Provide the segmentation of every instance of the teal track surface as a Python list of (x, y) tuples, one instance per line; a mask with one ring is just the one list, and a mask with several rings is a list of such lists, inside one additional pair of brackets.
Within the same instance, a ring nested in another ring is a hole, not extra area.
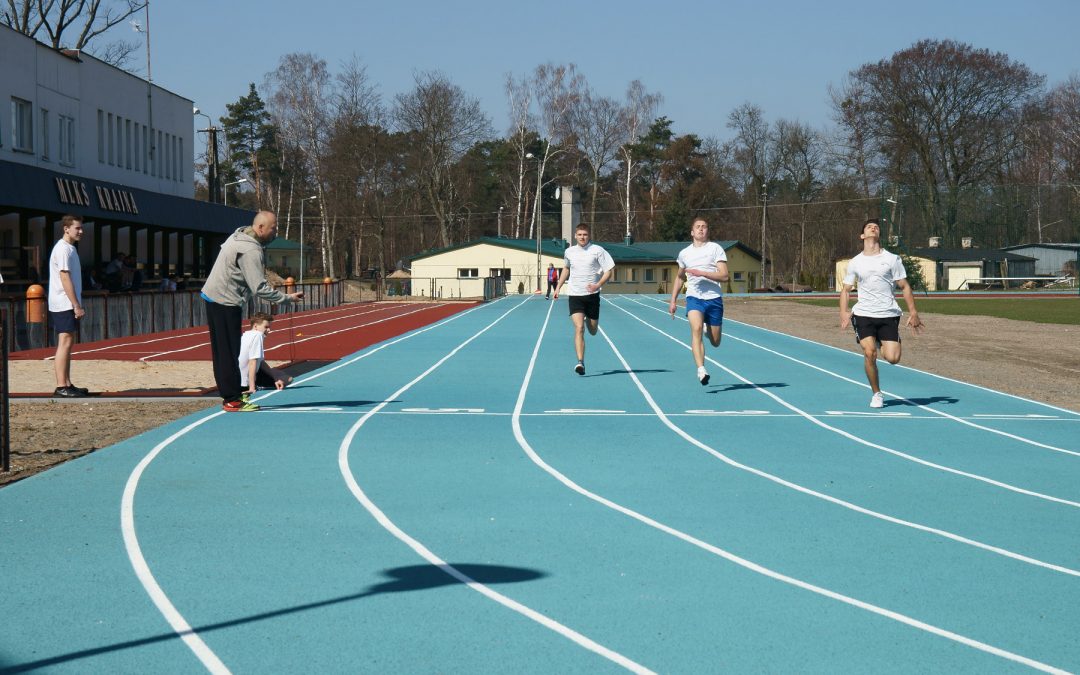
[(1080, 669), (1080, 414), (901, 367), (881, 365), (887, 407), (872, 411), (859, 355), (728, 320), (722, 347), (706, 349), (711, 385), (696, 382), (685, 319), (668, 315), (663, 297), (606, 296), (599, 335), (587, 337), (586, 376), (577, 376), (565, 301), (516, 296), (485, 304), (356, 353), (261, 398), (260, 414), (195, 414), (0, 490), (0, 670), (85, 673), (156, 672), (746, 672), (990, 672)]

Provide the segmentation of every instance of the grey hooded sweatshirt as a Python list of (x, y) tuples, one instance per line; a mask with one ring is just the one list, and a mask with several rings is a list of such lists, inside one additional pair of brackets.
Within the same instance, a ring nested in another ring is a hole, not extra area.
[(285, 293), (273, 288), (267, 281), (265, 275), (264, 246), (254, 237), (254, 230), (249, 226), (237, 229), (225, 242), (202, 289), (202, 294), (213, 302), (229, 306), (242, 306), (252, 294), (266, 301), (276, 303), (287, 303), (292, 301)]

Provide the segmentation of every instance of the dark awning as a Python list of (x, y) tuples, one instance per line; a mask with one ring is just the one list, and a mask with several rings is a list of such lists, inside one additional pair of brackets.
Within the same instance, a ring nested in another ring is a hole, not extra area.
[(172, 229), (221, 234), (228, 234), (252, 222), (255, 212), (192, 199), (162, 194), (118, 184), (6, 161), (0, 161), (0, 209), (5, 208), (60, 215), (71, 212), (82, 215), (86, 220), (147, 225)]

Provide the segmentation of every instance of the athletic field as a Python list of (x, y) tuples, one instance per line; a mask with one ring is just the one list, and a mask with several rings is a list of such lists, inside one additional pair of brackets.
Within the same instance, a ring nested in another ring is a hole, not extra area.
[(695, 379), (685, 319), (668, 316), (666, 297), (605, 296), (599, 335), (587, 338), (586, 376), (577, 377), (565, 302), (518, 295), (480, 305), (368, 345), (258, 400), (265, 410), (252, 414), (198, 413), (0, 490), (1, 669), (7, 672), (461, 672), (991, 672), (1080, 670), (1080, 414), (882, 362), (887, 407), (871, 411), (861, 356), (727, 320), (722, 348), (706, 351), (712, 381), (704, 388)]

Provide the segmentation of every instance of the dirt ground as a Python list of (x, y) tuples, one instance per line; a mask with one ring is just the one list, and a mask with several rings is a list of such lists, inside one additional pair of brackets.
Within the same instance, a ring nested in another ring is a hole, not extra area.
[[(904, 328), (904, 365), (1080, 412), (1080, 328), (982, 317), (924, 314), (927, 331), (916, 337)], [(188, 414), (216, 405), (219, 399), (192, 395), (189, 400), (129, 401), (93, 398), (68, 401), (35, 401), (13, 398), (10, 406), (11, 472), (0, 474), (0, 486), (125, 439)], [(104, 392), (146, 390), (195, 392), (214, 386), (209, 362), (172, 362), (149, 364), (102, 360), (73, 362), (72, 372), (74, 383)], [(729, 298), (726, 302), (726, 317), (856, 352), (852, 331), (839, 329), (837, 309), (803, 305), (781, 299)], [(14, 393), (51, 391), (54, 386), (50, 361), (10, 361), (9, 383)], [(861, 363), (853, 359), (851, 377), (862, 377)]]

